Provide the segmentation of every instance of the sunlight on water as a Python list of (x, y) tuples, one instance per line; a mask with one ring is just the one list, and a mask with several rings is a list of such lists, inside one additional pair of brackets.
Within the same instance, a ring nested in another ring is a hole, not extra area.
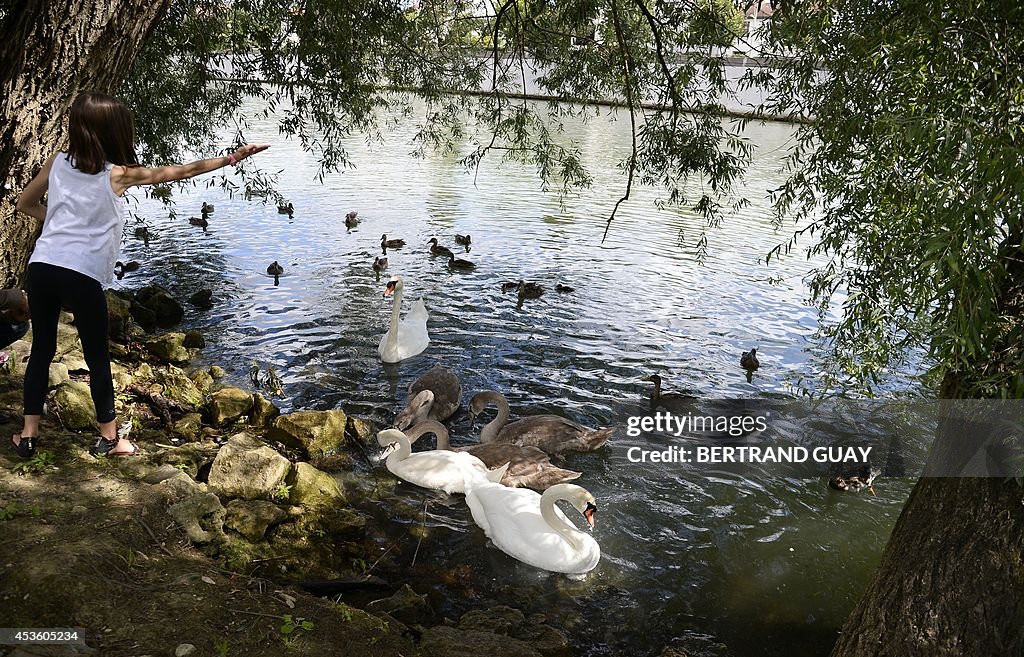
[[(388, 131), (384, 144), (353, 138), (348, 147), (357, 167), (316, 183), (316, 159), (279, 137), (273, 124), (255, 125), (250, 138), (274, 144), (258, 161), (268, 171), (280, 170), (279, 191), (296, 206), (293, 218), (279, 214), (274, 206), (225, 197), (220, 190), (198, 188), (178, 198), (178, 219), (168, 220), (154, 201), (138, 205), (158, 236), (147, 247), (132, 238), (124, 254), (143, 263), (142, 271), (120, 284), (128, 288), (156, 280), (184, 298), (204, 286), (214, 289), (215, 308), (204, 313), (187, 307), (186, 324), (203, 330), (208, 344), (203, 357), (228, 368), (234, 381), (245, 385), (249, 363), (272, 364), (284, 379), (286, 397), (276, 400), (284, 409), (340, 407), (383, 423), (390, 420), (411, 381), (438, 361), (460, 373), (467, 395), (486, 387), (502, 391), (518, 413), (556, 412), (596, 427), (645, 411), (652, 372), (663, 375), (666, 387), (707, 398), (790, 395), (797, 376), (813, 376), (817, 312), (806, 304), (802, 278), (810, 265), (801, 253), (766, 268), (763, 256), (788, 234), (771, 230), (766, 191), (782, 182), (779, 170), (792, 127), (775, 123), (748, 129), (759, 151), (744, 190), (752, 204), (710, 234), (709, 259), (701, 266), (691, 249), (702, 228), (699, 217), (655, 207), (656, 191), (640, 188), (621, 208), (605, 244), (600, 242), (605, 220), (625, 186), (615, 166), (628, 152), (628, 122), (571, 124), (594, 178), (593, 188), (564, 202), (542, 192), (531, 169), (487, 160), (474, 180), (453, 157), (409, 158), (416, 121), (405, 119)], [(822, 480), (791, 480), (768, 471), (740, 474), (631, 464), (625, 447), (643, 443), (620, 434), (605, 451), (566, 459), (602, 504), (597, 536), (605, 555), (596, 572), (571, 590), (604, 633), (592, 637), (592, 655), (625, 648), (651, 653), (684, 631), (711, 632), (739, 654), (824, 655), (865, 584), (910, 486), (894, 479), (879, 488), (879, 497), (830, 495)], [(370, 267), (384, 234), (406, 240), (405, 249), (389, 250), (390, 270), (405, 279), (405, 309), (422, 296), (430, 313), (431, 344), (426, 352), (395, 367), (381, 365), (376, 349), (391, 310)], [(544, 580), (475, 539), (464, 504), (445, 504), (431, 509), (453, 530), (451, 540), (436, 549), (447, 558), (475, 563), (486, 579), (521, 581), (525, 606)], [(478, 266), (472, 273), (452, 273), (425, 246), (432, 236)], [(515, 293), (502, 293), (500, 283), (534, 280), (546, 287), (544, 296), (517, 309)], [(217, 205), (206, 233), (184, 221), (205, 199)], [(747, 384), (737, 359), (756, 346), (762, 367)], [(456, 443), (474, 435), (464, 411), (453, 424)], [(274, 259), (286, 267), (277, 287), (265, 271)], [(455, 233), (473, 235), (470, 253), (453, 244)], [(347, 231), (343, 215), (358, 210), (362, 225)], [(556, 282), (576, 288), (566, 295), (554, 292)], [(431, 494), (408, 488), (411, 499)]]

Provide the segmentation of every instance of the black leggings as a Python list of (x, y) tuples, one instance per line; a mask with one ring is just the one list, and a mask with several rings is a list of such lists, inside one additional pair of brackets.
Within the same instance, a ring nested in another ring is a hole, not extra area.
[(32, 347), (24, 381), (24, 414), (29, 415), (41, 415), (48, 386), (49, 367), (56, 353), (58, 321), (62, 306), (68, 308), (73, 314), (86, 361), (90, 371), (90, 387), (99, 422), (103, 423), (115, 420), (114, 395), (108, 345), (108, 309), (102, 286), (97, 280), (72, 270), (45, 263), (31, 263), (28, 268), (26, 291), (28, 295), (33, 330)]

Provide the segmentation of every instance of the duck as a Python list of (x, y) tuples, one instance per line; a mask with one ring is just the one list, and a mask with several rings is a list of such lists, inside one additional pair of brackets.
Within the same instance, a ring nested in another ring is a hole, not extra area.
[(136, 271), (140, 268), (140, 264), (136, 261), (129, 261), (128, 263), (124, 263), (121, 261), (116, 261), (114, 271), (115, 276), (118, 280), (122, 279), (125, 273)]
[[(392, 450), (387, 456), (385, 462), (387, 469), (398, 478), (421, 487), (452, 493), (465, 493), (468, 482), (477, 480), (484, 481), (490, 473), (482, 461), (469, 453), (440, 450), (412, 453), (410, 440), (404, 433), (396, 429), (386, 429), (377, 434), (377, 443), (387, 451)], [(500, 478), (498, 473), (490, 475)]]
[(614, 426), (595, 430), (585, 427), (563, 417), (554, 415), (544, 415), (528, 416), (506, 425), (510, 410), (507, 400), (500, 393), (493, 391), (483, 391), (475, 395), (470, 402), (470, 415), (474, 418), (492, 404), (497, 406), (497, 416), (482, 429), (480, 436), (480, 443), (487, 444), (495, 442), (537, 447), (549, 454), (557, 454), (574, 451), (593, 451), (606, 444), (614, 431)]
[(270, 275), (279, 276), (284, 273), (284, 268), (276, 260), (268, 266), (266, 272)]
[(294, 214), (294, 208), (292, 203), (288, 202), (287, 204), (278, 204), (278, 214), (286, 214), (290, 216)]
[(201, 227), (205, 229), (209, 224), (208, 219), (205, 215), (201, 217), (190, 217), (188, 221), (192, 225)]
[[(574, 480), (580, 477), (582, 473), (557, 467), (551, 463), (549, 455), (539, 448), (531, 446), (522, 446), (505, 443), (490, 443), (456, 448), (452, 451), (467, 452), (477, 457), (489, 468), (496, 468), (508, 463), (506, 471), (499, 481), (504, 485), (511, 487), (526, 487), (541, 491), (558, 484)], [(436, 450), (451, 450), (448, 430), (442, 423), (428, 419), (417, 422), (406, 434), (412, 443), (424, 434), (433, 433), (436, 437)]]
[(345, 223), (346, 227), (351, 228), (358, 226), (359, 222), (358, 216), (358, 212), (354, 211), (351, 211), (346, 214), (345, 219)]
[(143, 226), (135, 228), (134, 235), (136, 238), (144, 240), (146, 243), (152, 236), (150, 231), (147, 226)]
[(401, 239), (387, 239), (387, 235), (383, 233), (381, 240), (381, 246), (384, 251), (388, 248), (400, 248), (405, 245), (405, 241)]
[(208, 214), (213, 213), (215, 209), (214, 205), (203, 202), (201, 206), (201, 214)]
[(542, 494), (523, 488), (509, 488), (489, 480), (472, 484), (466, 492), (466, 501), (475, 522), (498, 549), (523, 563), (546, 571), (569, 574), (584, 574), (594, 569), (600, 561), (601, 552), (598, 543), (591, 535), (579, 530), (555, 504), (559, 501), (566, 500), (582, 514), (590, 528), (594, 527), (597, 504), (592, 494), (581, 486), (565, 483), (550, 487)]
[(375, 257), (372, 267), (375, 273), (378, 281), (382, 272), (387, 269), (388, 265), (388, 261), (387, 257)]
[(453, 254), (449, 252), (449, 259), (448, 266), (450, 269), (469, 270), (475, 269), (476, 265), (470, 261), (456, 258)]
[(430, 341), (426, 323), (429, 316), (422, 298), (415, 302), (403, 320), (399, 323), (399, 318), (403, 288), (403, 282), (400, 276), (394, 276), (389, 281), (382, 296), (394, 295), (391, 318), (388, 331), (381, 339), (378, 349), (382, 362), (395, 363), (419, 354), (426, 349)]
[(858, 492), (862, 490), (867, 489), (873, 497), (877, 495), (873, 487), (873, 482), (877, 476), (881, 473), (881, 469), (872, 467), (867, 467), (856, 473), (837, 475), (830, 478), (828, 482), (829, 487), (835, 490), (846, 492)]
[(456, 244), (462, 245), (467, 247), (471, 245), (471, 235), (467, 234), (463, 235), (456, 234), (454, 239)]
[(501, 288), (503, 292), (506, 292), (518, 289), (520, 283), (517, 281), (506, 281), (501, 283)]
[(562, 293), (570, 293), (575, 292), (575, 288), (570, 286), (558, 283), (555, 288), (557, 292)]
[(437, 238), (431, 238), (428, 242), (431, 246), (431, 255), (443, 255), (450, 258), (455, 257), (449, 248), (439, 244)]
[(662, 378), (657, 374), (651, 374), (646, 380), (654, 382), (654, 390), (651, 392), (650, 405), (652, 409), (662, 406), (668, 410), (672, 410), (666, 404), (671, 405), (688, 402), (697, 399), (691, 395), (673, 392), (662, 392), (661, 388), (662, 382)]
[(748, 370), (755, 370), (759, 368), (759, 362), (756, 356), (756, 348), (752, 348), (750, 352), (744, 352), (741, 357), (740, 362), (742, 368)]
[(540, 284), (533, 282), (527, 282), (520, 280), (517, 287), (520, 297), (531, 299), (536, 299), (543, 295), (544, 289)]
[(450, 370), (440, 365), (435, 366), (415, 380), (408, 388), (408, 398), (405, 406), (395, 418), (394, 427), (404, 430), (428, 419), (442, 422), (452, 417), (461, 405), (462, 389), (458, 376)]

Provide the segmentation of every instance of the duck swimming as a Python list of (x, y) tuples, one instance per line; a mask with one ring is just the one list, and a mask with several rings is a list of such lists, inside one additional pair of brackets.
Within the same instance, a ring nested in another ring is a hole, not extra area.
[(206, 214), (213, 213), (215, 209), (214, 205), (203, 202), (201, 206), (201, 213)]
[(378, 281), (382, 272), (387, 269), (388, 265), (388, 261), (387, 257), (375, 257), (372, 267), (375, 273)]
[(381, 240), (381, 246), (384, 251), (388, 248), (400, 248), (404, 246), (406, 242), (402, 239), (387, 239), (387, 235), (383, 233)]
[(358, 226), (359, 222), (358, 216), (358, 212), (354, 211), (346, 213), (345, 219), (345, 223), (346, 227), (351, 228)]
[(449, 259), (448, 266), (450, 269), (467, 270), (475, 269), (476, 265), (468, 260), (459, 259), (449, 252)]
[(268, 266), (266, 271), (270, 275), (279, 276), (284, 273), (284, 268), (276, 260)]
[(450, 258), (455, 257), (449, 248), (439, 244), (437, 238), (432, 238), (427, 243), (432, 245), (430, 249), (432, 255), (442, 255)]
[(278, 204), (278, 214), (286, 214), (290, 216), (294, 214), (294, 209), (293, 204), (290, 202), (286, 204)]
[(190, 217), (188, 221), (191, 225), (201, 227), (205, 229), (209, 224), (208, 220), (206, 216), (200, 217)]
[(828, 485), (832, 489), (845, 492), (858, 492), (862, 490), (867, 489), (873, 497), (877, 495), (873, 487), (873, 482), (877, 476), (881, 473), (881, 469), (868, 467), (857, 473), (841, 475), (837, 475), (829, 479)]
[(755, 370), (759, 368), (759, 362), (756, 356), (756, 348), (755, 348), (748, 352), (744, 352), (741, 357), (740, 362), (742, 368), (748, 370)]
[(528, 299), (536, 299), (543, 295), (544, 289), (540, 284), (533, 282), (527, 282), (520, 280), (517, 287), (520, 297)]
[(469, 247), (471, 243), (471, 235), (467, 234), (465, 235), (461, 235), (457, 234), (454, 239), (457, 244)]
[(697, 398), (691, 395), (673, 392), (662, 392), (661, 388), (662, 382), (662, 378), (657, 374), (651, 374), (646, 380), (654, 382), (654, 388), (651, 394), (650, 405), (652, 409), (662, 406), (668, 410), (673, 410), (665, 404), (672, 405), (693, 401)]

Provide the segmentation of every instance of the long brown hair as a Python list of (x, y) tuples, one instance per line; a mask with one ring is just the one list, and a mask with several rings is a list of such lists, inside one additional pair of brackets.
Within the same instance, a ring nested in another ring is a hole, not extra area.
[(107, 161), (119, 165), (133, 166), (139, 163), (134, 147), (135, 137), (134, 120), (129, 110), (121, 101), (109, 95), (92, 92), (82, 92), (75, 99), (70, 110), (70, 140), (68, 154), (74, 167), (85, 173), (96, 174), (103, 170)]

